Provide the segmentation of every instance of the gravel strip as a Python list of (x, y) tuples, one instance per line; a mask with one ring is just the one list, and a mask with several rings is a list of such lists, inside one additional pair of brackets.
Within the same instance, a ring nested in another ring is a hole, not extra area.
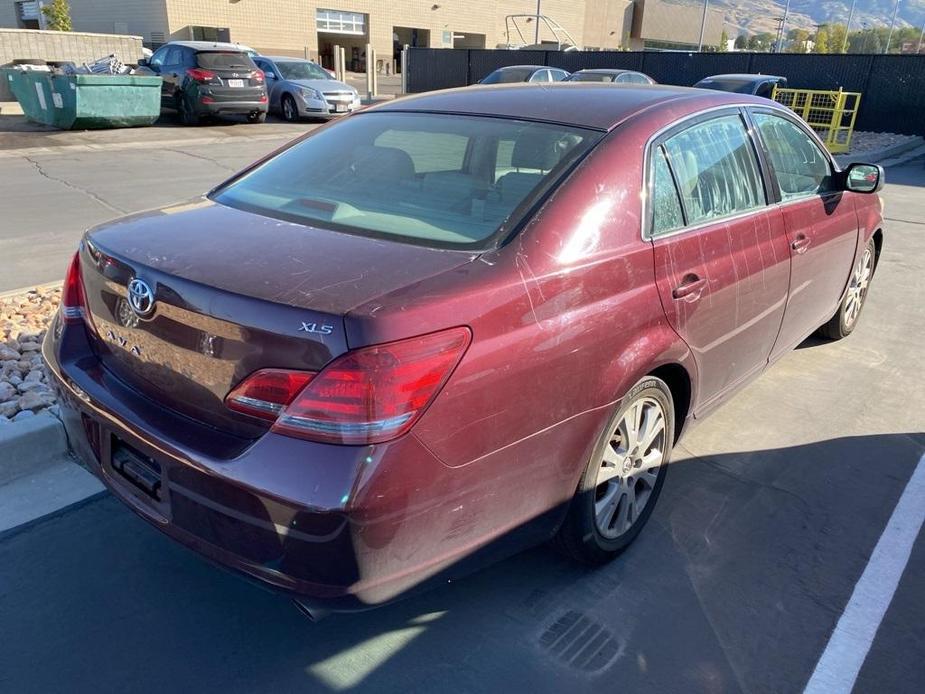
[(896, 134), (892, 133), (882, 133), (857, 131), (853, 133), (849, 152), (846, 154), (860, 154), (865, 152), (885, 149), (894, 145), (913, 140), (916, 136)]
[(59, 304), (61, 289), (56, 287), (31, 290), (22, 294), (0, 298), (0, 426), (10, 421), (25, 419), (55, 405), (56, 399), (49, 385), (41, 354), (41, 345), (47, 327)]

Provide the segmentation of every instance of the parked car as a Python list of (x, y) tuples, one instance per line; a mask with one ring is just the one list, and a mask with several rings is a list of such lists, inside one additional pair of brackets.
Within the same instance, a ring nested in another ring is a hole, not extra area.
[(115, 495), (164, 533), (206, 556), (291, 594), (306, 610), (355, 609), (396, 598), (553, 536), (577, 560), (594, 564), (612, 559), (638, 536), (656, 503), (676, 441), (691, 420), (702, 418), (814, 332), (835, 340), (855, 330), (883, 244), (880, 166), (855, 163), (841, 171), (812, 131), (789, 110), (760, 98), (679, 88), (570, 84), (459, 89), (403, 98), (336, 120), (239, 173), (196, 201), (127, 217), (87, 231), (71, 264), (43, 350), (70, 444)]
[(177, 111), (185, 125), (196, 125), (204, 118), (213, 116), (244, 115), (251, 124), (265, 121), (268, 108), (268, 100), (264, 75), (246, 51), (250, 50), (236, 44), (194, 41), (178, 41), (165, 44), (155, 51), (151, 58), (138, 61), (142, 71), (162, 76), (162, 108)]
[(484, 85), (525, 82), (557, 82), (562, 81), (568, 77), (569, 73), (561, 69), (535, 65), (518, 65), (504, 67), (497, 69), (478, 82)]
[(620, 69), (584, 69), (575, 72), (568, 76), (564, 81), (573, 82), (594, 82), (640, 84), (657, 84), (654, 80), (646, 74), (636, 71)]
[(707, 89), (754, 95), (767, 98), (771, 98), (775, 87), (787, 88), (787, 81), (785, 77), (769, 75), (753, 74), (724, 74), (704, 78), (695, 84), (695, 88)]
[(358, 91), (344, 82), (333, 79), (325, 69), (311, 61), (295, 58), (258, 56), (254, 58), (255, 63), (264, 73), (269, 93), (269, 109), (279, 113), (286, 121), (294, 121), (302, 117), (327, 119), (348, 113), (361, 106)]

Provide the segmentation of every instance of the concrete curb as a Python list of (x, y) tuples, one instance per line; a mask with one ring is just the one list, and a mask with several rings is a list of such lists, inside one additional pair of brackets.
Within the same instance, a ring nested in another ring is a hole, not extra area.
[(46, 469), (69, 459), (67, 438), (62, 423), (52, 414), (46, 410), (32, 417), (0, 425), (0, 485), (8, 484), (14, 480)]
[(906, 141), (898, 143), (882, 149), (864, 152), (835, 155), (835, 159), (839, 166), (843, 166), (855, 162), (860, 162), (876, 164), (883, 160), (889, 159), (908, 151), (919, 147), (925, 144), (925, 140), (921, 137), (917, 137)]

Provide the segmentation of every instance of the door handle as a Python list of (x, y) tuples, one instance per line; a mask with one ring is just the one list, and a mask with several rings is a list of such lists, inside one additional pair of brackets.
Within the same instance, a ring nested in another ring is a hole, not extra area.
[(673, 289), (672, 293), (672, 297), (677, 300), (695, 301), (699, 299), (707, 283), (706, 280), (693, 273), (689, 273), (684, 276), (680, 285)]
[(791, 248), (796, 252), (800, 254), (805, 253), (808, 248), (811, 244), (811, 239), (800, 232), (791, 244)]

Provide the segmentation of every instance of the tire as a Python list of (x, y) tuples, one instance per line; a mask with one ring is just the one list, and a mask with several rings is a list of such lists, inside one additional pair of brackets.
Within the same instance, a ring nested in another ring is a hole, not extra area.
[(868, 294), (870, 282), (873, 278), (876, 267), (876, 247), (872, 238), (868, 243), (858, 262), (852, 270), (848, 288), (836, 314), (824, 325), (818, 329), (817, 334), (822, 337), (831, 340), (840, 340), (851, 334), (856, 327)]
[(179, 113), (181, 122), (187, 126), (196, 126), (200, 124), (201, 120), (199, 116), (190, 106), (184, 94), (182, 92), (177, 95), (177, 109)]
[(281, 101), (281, 113), (284, 120), (288, 122), (294, 122), (298, 120), (298, 108), (294, 99), (290, 94), (283, 94)]
[[(623, 399), (621, 405), (608, 421), (589, 461), (556, 539), (561, 550), (581, 563), (599, 565), (614, 559), (634, 541), (648, 520), (660, 494), (673, 446), (675, 429), (673, 400), (668, 386), (659, 378), (647, 376), (632, 387)], [(637, 412), (637, 407), (642, 407), (638, 421), (650, 424), (656, 434), (644, 450), (638, 450), (627, 440), (627, 429)], [(651, 467), (640, 458), (657, 459), (658, 463)], [(660, 414), (660, 419), (646, 419)]]
[(267, 120), (267, 112), (252, 112), (247, 115), (247, 122), (252, 124), (263, 123)]

